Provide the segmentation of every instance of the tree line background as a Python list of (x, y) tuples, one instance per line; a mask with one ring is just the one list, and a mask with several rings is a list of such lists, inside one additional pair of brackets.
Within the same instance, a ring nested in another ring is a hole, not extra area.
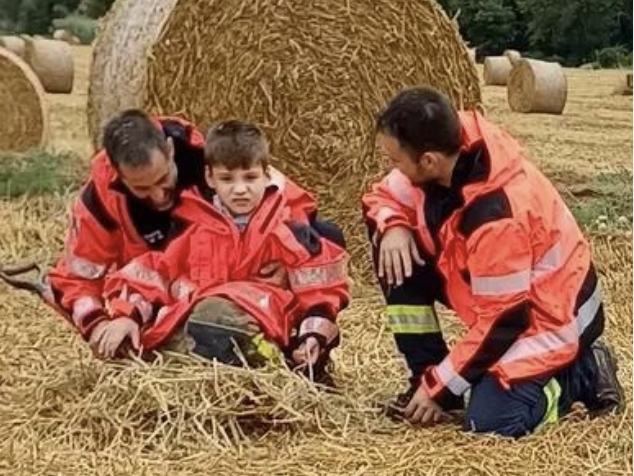
[[(465, 40), (478, 49), (478, 56), (501, 54), (506, 49), (516, 49), (531, 57), (558, 61), (567, 66), (577, 66), (588, 62), (604, 67), (632, 66), (632, 0), (438, 0), (449, 16), (455, 19)], [(85, 43), (90, 43), (94, 37), (98, 19), (107, 12), (114, 0), (0, 0), (0, 32), (35, 35), (46, 35), (59, 28), (69, 30)]]

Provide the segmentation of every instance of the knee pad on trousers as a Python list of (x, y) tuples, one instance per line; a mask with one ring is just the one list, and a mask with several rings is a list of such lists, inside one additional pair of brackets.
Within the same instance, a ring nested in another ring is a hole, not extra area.
[(250, 336), (244, 333), (232, 329), (194, 322), (190, 322), (187, 326), (187, 332), (193, 339), (195, 344), (192, 352), (204, 358), (211, 360), (215, 359), (224, 364), (238, 366), (242, 365), (244, 361), (248, 361), (247, 356), (243, 355), (244, 351), (248, 352)]

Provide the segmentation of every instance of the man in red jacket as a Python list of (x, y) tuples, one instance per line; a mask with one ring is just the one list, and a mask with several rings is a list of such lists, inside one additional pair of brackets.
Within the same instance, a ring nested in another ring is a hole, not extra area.
[[(174, 232), (171, 211), (181, 191), (204, 180), (204, 138), (192, 124), (177, 118), (152, 118), (139, 110), (128, 110), (117, 115), (106, 125), (103, 137), (104, 148), (93, 160), (89, 179), (80, 192), (71, 212), (71, 223), (64, 253), (57, 265), (48, 275), (51, 292), (46, 294), (55, 306), (61, 310), (87, 341), (99, 333), (106, 318), (102, 298), (104, 279), (111, 270), (120, 268), (133, 258), (147, 251), (163, 249)], [(339, 230), (331, 224), (315, 220), (316, 207), (312, 197), (277, 171), (278, 177), (291, 208), (299, 215), (307, 216), (313, 226), (334, 241), (343, 240)], [(274, 265), (261, 270), (264, 279), (280, 280), (284, 271)]]
[[(569, 411), (572, 402), (581, 401), (594, 416), (623, 408), (623, 393), (616, 376), (616, 361), (610, 348), (599, 339), (605, 325), (600, 287), (588, 244), (567, 207), (551, 183), (526, 159), (517, 141), (475, 112), (457, 112), (445, 96), (429, 87), (401, 91), (378, 117), (378, 143), (395, 168), (362, 199), (371, 236), (379, 275), (387, 301), (386, 318), (412, 373), (410, 391), (399, 398), (403, 416), (413, 423), (433, 423), (441, 417), (442, 411), (461, 407), (463, 394), (470, 392), (465, 424), (469, 430), (519, 437)], [(433, 303), (439, 302), (455, 311), (468, 330), (450, 350), (444, 342)]]

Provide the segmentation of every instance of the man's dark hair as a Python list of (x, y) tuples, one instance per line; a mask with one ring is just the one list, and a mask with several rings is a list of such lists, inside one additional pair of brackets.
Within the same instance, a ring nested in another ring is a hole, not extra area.
[(103, 137), (103, 146), (110, 159), (111, 163), (116, 167), (124, 164), (128, 166), (135, 167), (147, 165), (150, 161), (152, 151), (158, 149), (166, 155), (170, 152), (164, 131), (144, 112), (136, 109), (122, 111), (109, 121), (105, 127)]
[(268, 164), (269, 149), (267, 141), (260, 129), (254, 124), (237, 120), (229, 120), (212, 127), (207, 134), (205, 148), (205, 158), (207, 165), (212, 166), (222, 165), (231, 170), (239, 168), (248, 168), (256, 164), (261, 164), (266, 168)]
[(380, 113), (377, 122), (377, 132), (391, 136), (398, 140), (399, 144), (412, 155), (417, 157), (426, 152), (433, 151), (441, 152), (449, 155), (457, 153), (461, 145), (461, 126), (456, 109), (445, 95), (431, 87), (418, 87), (404, 90), (397, 94)]

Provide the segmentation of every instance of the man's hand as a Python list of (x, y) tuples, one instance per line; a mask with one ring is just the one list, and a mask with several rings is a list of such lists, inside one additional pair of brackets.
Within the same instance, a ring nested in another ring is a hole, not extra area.
[(288, 289), (290, 288), (287, 269), (278, 261), (274, 261), (267, 264), (262, 267), (259, 272), (259, 275), (254, 278), (254, 280), (260, 282), (276, 286), (284, 289)]
[(139, 349), (140, 345), (140, 332), (139, 325), (131, 319), (126, 317), (121, 317), (114, 320), (105, 322), (99, 325), (94, 329), (90, 339), (90, 344), (94, 354), (98, 357), (104, 359), (111, 359), (115, 357), (126, 338), (129, 338), (134, 349)]
[(387, 230), (380, 241), (378, 270), (379, 278), (385, 278), (388, 285), (393, 285), (400, 286), (406, 277), (412, 276), (413, 267), (412, 260), (417, 264), (421, 266), (425, 264), (424, 260), (420, 257), (416, 244), (413, 233), (410, 229), (402, 226), (396, 226)]
[(414, 394), (405, 408), (403, 412), (404, 417), (412, 424), (419, 424), (426, 426), (439, 422), (444, 414), (442, 408), (430, 398), (421, 385)]

